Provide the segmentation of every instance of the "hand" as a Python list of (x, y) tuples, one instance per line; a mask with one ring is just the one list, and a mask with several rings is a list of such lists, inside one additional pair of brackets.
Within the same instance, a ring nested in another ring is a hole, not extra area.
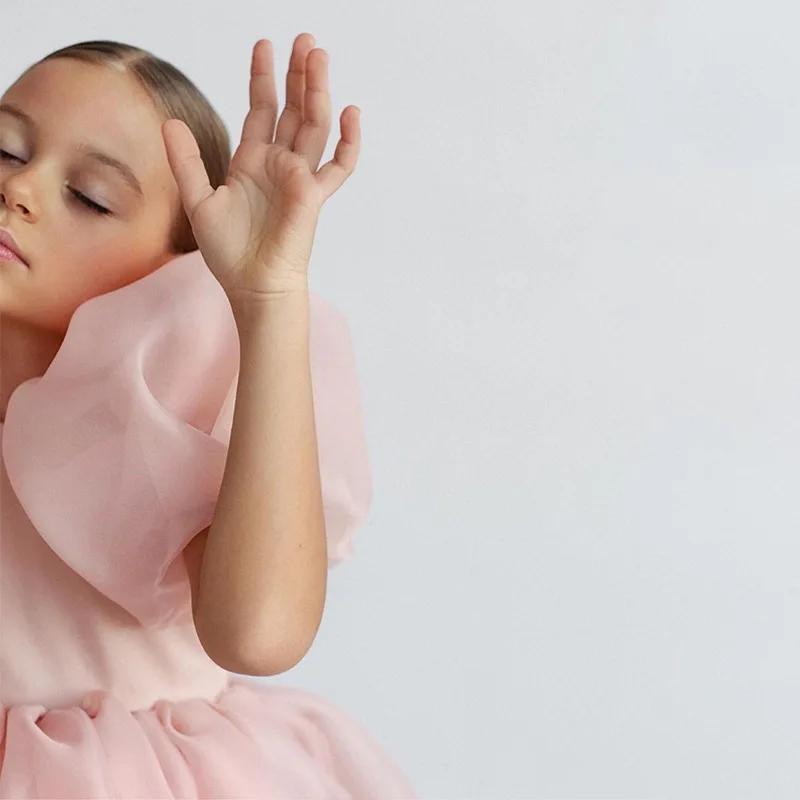
[(262, 302), (295, 290), (307, 291), (307, 271), (320, 210), (325, 202), (355, 170), (360, 147), (360, 110), (349, 105), (340, 117), (341, 137), (332, 160), (317, 170), (331, 130), (331, 106), (328, 88), (328, 55), (323, 49), (314, 49), (315, 39), (311, 34), (300, 34), (295, 40), (286, 81), (286, 104), (273, 139), (278, 108), (274, 76), (272, 46), (268, 39), (258, 40), (253, 49), (250, 85), (250, 108), (243, 127), (241, 142), (232, 158), (226, 182), (215, 190), (211, 186), (195, 139), (188, 126), (177, 118), (164, 122), (162, 129), (168, 160), (201, 253), (234, 307)]

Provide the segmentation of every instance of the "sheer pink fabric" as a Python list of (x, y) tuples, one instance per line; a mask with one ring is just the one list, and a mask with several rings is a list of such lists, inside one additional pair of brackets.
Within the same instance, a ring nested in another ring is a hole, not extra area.
[[(181, 551), (195, 534), (211, 523), (227, 456), (239, 366), (238, 334), (227, 298), (198, 252), (177, 258), (138, 282), (85, 302), (73, 315), (64, 343), (44, 376), (20, 384), (10, 399), (2, 434), (0, 501), (0, 798), (175, 798), (416, 798), (401, 770), (373, 737), (342, 709), (309, 692), (232, 678), (207, 657), (195, 634), (191, 616), (191, 593)], [(352, 537), (369, 513), (372, 489), (354, 356), (345, 319), (312, 292), (310, 352), (315, 415), (330, 567), (353, 555)]]

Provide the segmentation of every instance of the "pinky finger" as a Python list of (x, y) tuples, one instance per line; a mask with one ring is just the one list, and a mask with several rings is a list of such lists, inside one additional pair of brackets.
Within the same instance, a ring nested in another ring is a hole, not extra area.
[(326, 200), (342, 186), (345, 181), (355, 170), (359, 155), (361, 142), (360, 121), (360, 110), (355, 106), (349, 106), (342, 114), (340, 120), (341, 137), (337, 145), (333, 159), (324, 165), (316, 174), (317, 181)]

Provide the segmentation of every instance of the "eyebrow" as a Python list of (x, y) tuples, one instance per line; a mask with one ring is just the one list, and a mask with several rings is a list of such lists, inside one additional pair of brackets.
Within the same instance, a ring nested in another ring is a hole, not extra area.
[[(126, 182), (138, 195), (143, 196), (143, 191), (140, 183), (132, 169), (124, 162), (98, 150), (87, 144), (79, 144), (76, 149), (86, 157), (117, 170)], [(0, 107), (0, 112), (4, 112), (18, 119), (31, 129), (37, 129), (34, 120), (16, 106), (4, 102)]]

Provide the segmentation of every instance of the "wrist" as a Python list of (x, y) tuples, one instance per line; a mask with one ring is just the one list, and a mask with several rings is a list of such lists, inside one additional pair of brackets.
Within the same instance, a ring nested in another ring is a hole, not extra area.
[(268, 326), (276, 324), (283, 327), (299, 324), (309, 325), (310, 319), (310, 295), (307, 287), (277, 292), (261, 293), (243, 298), (229, 299), (234, 319), (240, 334), (254, 333)]

